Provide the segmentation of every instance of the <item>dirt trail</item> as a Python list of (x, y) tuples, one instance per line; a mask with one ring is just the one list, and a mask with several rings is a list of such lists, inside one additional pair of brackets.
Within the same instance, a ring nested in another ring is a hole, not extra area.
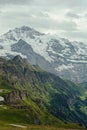
[(25, 126), (13, 124), (9, 124), (12, 126), (23, 128), (28, 128)]

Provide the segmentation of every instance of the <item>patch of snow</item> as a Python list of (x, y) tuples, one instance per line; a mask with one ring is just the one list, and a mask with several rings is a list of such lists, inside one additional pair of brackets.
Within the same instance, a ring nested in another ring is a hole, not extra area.
[(55, 70), (60, 71), (71, 69), (74, 67), (72, 64), (67, 65), (63, 64), (62, 65), (56, 68), (55, 69)]
[(87, 60), (75, 60), (67, 59), (67, 61), (69, 61), (73, 63), (86, 63), (87, 65)]
[(36, 40), (34, 40), (29, 38), (25, 39), (27, 38), (22, 39), (24, 40), (30, 45), (31, 45), (34, 51), (44, 57), (47, 61), (51, 62), (52, 60), (52, 59), (48, 54), (47, 50), (46, 50), (48, 46), (47, 41), (48, 43), (49, 38), (48, 37), (44, 35), (45, 36), (40, 36), (39, 39), (44, 42), (41, 42), (43, 43), (38, 42), (38, 38), (35, 37)]
[(4, 101), (4, 97), (0, 96), (0, 101)]

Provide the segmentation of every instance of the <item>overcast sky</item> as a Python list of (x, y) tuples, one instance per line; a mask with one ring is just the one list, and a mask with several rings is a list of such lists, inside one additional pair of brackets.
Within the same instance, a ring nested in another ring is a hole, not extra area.
[(87, 42), (87, 0), (0, 0), (0, 34), (2, 34), (6, 32), (10, 29), (12, 29), (16, 27), (19, 27), (24, 25), (29, 26), (38, 30), (39, 31), (47, 33), (58, 33), (56, 34), (62, 37), (69, 38), (70, 40), (74, 40)]

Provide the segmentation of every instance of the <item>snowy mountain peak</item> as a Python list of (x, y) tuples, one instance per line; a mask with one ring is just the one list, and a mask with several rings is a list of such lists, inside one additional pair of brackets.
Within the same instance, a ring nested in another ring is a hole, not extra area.
[[(82, 67), (87, 65), (87, 44), (84, 43), (72, 42), (67, 39), (61, 38), (57, 35), (53, 35), (41, 33), (32, 28), (31, 28), (27, 26), (21, 26), (23, 27), (13, 29), (1, 36), (0, 37), (0, 56), (9, 57), (19, 55), (23, 57), (28, 59), (32, 63), (37, 65), (37, 64), (49, 71), (60, 75), (62, 77), (66, 77), (70, 78), (70, 76), (69, 74), (71, 73), (77, 76), (77, 74), (79, 71), (78, 65), (82, 66), (80, 68), (83, 74), (84, 73), (87, 71)], [(75, 78), (76, 80), (79, 76)], [(31, 56), (31, 53), (33, 55)], [(42, 61), (43, 59), (43, 63)]]
[(2, 34), (2, 39), (14, 40), (15, 41), (21, 38), (22, 39), (23, 38), (28, 38), (29, 37), (33, 39), (35, 38), (35, 36), (45, 35), (44, 34), (37, 31), (32, 28), (31, 28), (27, 26), (21, 26), (23, 27), (12, 29), (14, 30), (9, 30), (8, 32), (3, 35)]

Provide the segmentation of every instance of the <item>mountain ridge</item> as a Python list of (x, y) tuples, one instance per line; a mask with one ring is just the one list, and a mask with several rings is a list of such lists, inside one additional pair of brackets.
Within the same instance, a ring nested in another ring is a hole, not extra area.
[[(29, 61), (31, 60), (31, 64), (39, 65), (42, 68), (49, 72), (51, 72), (63, 78), (66, 78), (75, 82), (85, 82), (87, 78), (86, 70), (87, 66), (87, 53), (86, 55), (87, 50), (87, 46), (85, 43), (79, 42), (70, 42), (69, 40), (62, 38), (58, 37), (57, 35), (53, 35), (45, 34), (39, 32), (29, 27), (25, 26), (22, 27), (13, 29), (1, 36), (0, 37), (0, 56), (6, 57), (9, 58), (19, 55), (23, 57), (23, 58), (27, 58), (28, 62)], [(30, 47), (30, 53), (28, 50)], [(23, 47), (21, 47), (22, 45), (23, 43)], [(31, 55), (31, 51), (32, 49), (32, 53)], [(28, 46), (28, 49), (27, 49), (27, 45)], [(15, 49), (12, 48), (14, 47)], [(21, 44), (20, 42), (21, 40)], [(26, 45), (24, 44), (28, 44)], [(27, 50), (27, 52), (25, 51)], [(35, 56), (36, 55), (38, 56)]]
[[(55, 75), (47, 72), (43, 70), (39, 67), (34, 65), (34, 66), (30, 64), (24, 59), (19, 56), (17, 56), (10, 60), (0, 59), (0, 96), (4, 97), (5, 101), (2, 105), (6, 105), (10, 107), (8, 111), (13, 108), (13, 109), (20, 110), (25, 110), (25, 118), (28, 111), (29, 112), (33, 111), (33, 116), (30, 114), (29, 118), (28, 116), (25, 122), (40, 124), (46, 124), (51, 125), (54, 121), (54, 125), (62, 126), (62, 125), (66, 126), (66, 122), (68, 126), (68, 124), (73, 123), (78, 124), (79, 122), (81, 126), (84, 125), (86, 126), (86, 122), (87, 118), (86, 113), (83, 112), (81, 108), (86, 107), (86, 98), (83, 102), (80, 97), (81, 95), (79, 87), (70, 81), (66, 81)], [(31, 115), (32, 117), (32, 121), (30, 121)]]

